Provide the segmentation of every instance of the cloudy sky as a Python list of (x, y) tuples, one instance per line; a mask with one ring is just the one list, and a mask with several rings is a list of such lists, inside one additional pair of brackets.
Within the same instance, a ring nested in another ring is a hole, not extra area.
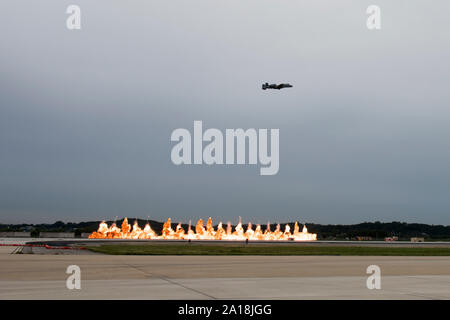
[[(128, 216), (162, 220), (170, 216), (174, 221), (211, 217), (218, 220), (235, 222), (241, 216), (256, 223), (293, 221), (324, 223), (356, 223), (364, 221), (398, 221), (450, 224), (450, 26), (448, 1), (373, 1), (211, 0), (93, 1), (28, 1), (4, 0), (0, 7), (0, 223), (78, 221)], [(280, 172), (274, 176), (259, 176), (259, 166), (174, 166), (170, 159), (172, 130), (179, 128), (192, 129), (194, 120), (203, 120), (204, 128), (280, 128)], [(382, 12), (382, 30), (370, 32), (366, 27), (366, 7), (378, 3)], [(69, 32), (66, 27), (66, 7), (71, 4), (80, 5), (82, 30)], [(261, 91), (261, 83), (292, 82), (294, 88), (277, 91)]]

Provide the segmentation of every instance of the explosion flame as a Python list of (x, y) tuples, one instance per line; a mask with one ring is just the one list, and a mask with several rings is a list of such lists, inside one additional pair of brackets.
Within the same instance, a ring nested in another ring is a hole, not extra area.
[(161, 235), (154, 232), (148, 222), (142, 230), (136, 221), (131, 229), (127, 218), (125, 218), (120, 229), (114, 222), (109, 228), (105, 221), (101, 222), (97, 231), (92, 233), (88, 238), (95, 239), (161, 239), (184, 240), (282, 240), (307, 241), (317, 240), (317, 234), (309, 233), (305, 225), (301, 231), (296, 221), (293, 232), (287, 223), (283, 232), (279, 223), (275, 230), (271, 231), (269, 222), (264, 231), (259, 223), (254, 230), (251, 223), (249, 222), (245, 231), (240, 220), (234, 231), (229, 221), (225, 229), (221, 221), (218, 225), (216, 230), (214, 227), (211, 218), (207, 219), (206, 228), (203, 224), (203, 220), (199, 219), (193, 231), (190, 222), (187, 232), (182, 228), (181, 223), (176, 226), (175, 230), (171, 228), (172, 223), (170, 218), (164, 223)]

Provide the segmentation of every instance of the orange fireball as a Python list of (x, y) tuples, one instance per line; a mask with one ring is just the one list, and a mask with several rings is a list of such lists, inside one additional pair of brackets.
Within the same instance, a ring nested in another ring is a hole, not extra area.
[(317, 234), (309, 233), (305, 225), (300, 233), (298, 223), (296, 222), (292, 233), (290, 226), (286, 224), (284, 231), (281, 231), (281, 227), (279, 223), (273, 232), (270, 228), (270, 223), (268, 223), (264, 233), (259, 223), (254, 230), (252, 223), (249, 222), (245, 231), (240, 220), (233, 231), (229, 221), (225, 230), (221, 221), (215, 230), (210, 217), (207, 221), (206, 230), (203, 224), (203, 220), (199, 219), (195, 227), (195, 233), (191, 228), (190, 222), (187, 234), (179, 222), (175, 230), (172, 229), (170, 217), (163, 225), (163, 229), (161, 235), (157, 235), (152, 229), (148, 223), (142, 230), (136, 221), (131, 229), (126, 217), (119, 229), (114, 222), (109, 228), (106, 222), (101, 222), (97, 231), (94, 232), (88, 237), (92, 239), (165, 239), (188, 240), (283, 240), (306, 241), (313, 241), (317, 240)]

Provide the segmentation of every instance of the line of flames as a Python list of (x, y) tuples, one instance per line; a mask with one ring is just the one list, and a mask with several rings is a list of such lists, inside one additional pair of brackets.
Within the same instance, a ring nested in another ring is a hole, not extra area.
[(187, 233), (182, 227), (180, 222), (173, 231), (170, 218), (164, 223), (161, 235), (158, 235), (151, 227), (149, 223), (141, 230), (136, 220), (132, 228), (125, 217), (120, 229), (114, 222), (109, 228), (105, 221), (101, 222), (97, 231), (92, 233), (88, 238), (95, 239), (166, 239), (189, 240), (281, 240), (312, 241), (317, 240), (317, 234), (309, 233), (305, 225), (301, 231), (296, 221), (293, 232), (287, 223), (283, 233), (279, 223), (273, 232), (271, 230), (269, 222), (264, 232), (259, 223), (253, 231), (252, 223), (248, 223), (247, 228), (244, 232), (241, 220), (233, 232), (230, 222), (224, 229), (222, 222), (219, 223), (216, 230), (213, 226), (211, 218), (207, 219), (206, 229), (203, 224), (203, 220), (199, 219), (195, 227), (195, 232), (191, 227), (190, 222)]

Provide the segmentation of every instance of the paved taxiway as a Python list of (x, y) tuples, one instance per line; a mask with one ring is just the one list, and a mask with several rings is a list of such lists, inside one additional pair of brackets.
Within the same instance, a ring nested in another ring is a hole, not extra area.
[[(318, 256), (134, 256), (10, 254), (15, 247), (0, 247), (0, 299), (450, 299), (450, 257), (392, 257)], [(81, 269), (81, 290), (66, 289), (66, 267), (73, 264), (78, 265)], [(382, 275), (381, 282), (382, 290), (369, 290), (366, 286), (367, 275), (366, 268), (373, 264), (380, 266)]]

